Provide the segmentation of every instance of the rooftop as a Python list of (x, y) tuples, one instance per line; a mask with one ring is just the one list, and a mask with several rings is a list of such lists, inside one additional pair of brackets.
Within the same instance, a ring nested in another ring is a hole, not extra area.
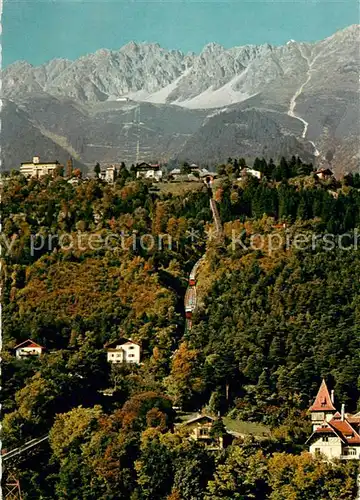
[(311, 411), (336, 411), (336, 408), (334, 406), (329, 393), (325, 380), (323, 379), (320, 387), (314, 402), (312, 406), (308, 409)]
[(23, 347), (40, 348), (44, 349), (44, 347), (43, 347), (32, 340), (30, 339), (28, 339), (15, 346), (14, 349), (22, 348)]

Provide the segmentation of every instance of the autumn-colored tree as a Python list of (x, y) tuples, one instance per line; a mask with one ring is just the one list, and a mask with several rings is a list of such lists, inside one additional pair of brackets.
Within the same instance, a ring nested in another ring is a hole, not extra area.
[(92, 408), (84, 408), (80, 406), (67, 413), (58, 415), (50, 432), (49, 439), (53, 453), (57, 460), (61, 461), (65, 461), (72, 449), (79, 451), (81, 444), (91, 437), (91, 432), (95, 431), (99, 426), (100, 420), (103, 414), (102, 410), (100, 406), (95, 406)]
[(124, 429), (141, 430), (145, 429), (149, 425), (154, 425), (162, 429), (171, 428), (173, 422), (174, 414), (172, 407), (171, 400), (167, 397), (155, 392), (147, 392), (137, 394), (130, 398), (125, 404), (121, 410), (117, 412), (118, 417), (121, 422)]
[(219, 464), (216, 468), (213, 480), (208, 482), (208, 492), (205, 498), (216, 500), (220, 499), (233, 500), (242, 500), (245, 498), (253, 498), (258, 500), (262, 500), (267, 497), (269, 490), (267, 483), (267, 463), (262, 451), (258, 451), (249, 453), (240, 446), (233, 446), (230, 451), (224, 462)]
[(202, 381), (199, 375), (199, 353), (193, 349), (185, 342), (183, 342), (173, 356), (170, 375), (164, 382), (169, 394), (173, 399), (175, 404), (181, 406), (187, 404), (196, 393), (201, 391), (202, 387)]
[(169, 448), (160, 441), (159, 435), (154, 435), (152, 439), (146, 439), (141, 446), (141, 454), (140, 459), (136, 461), (135, 466), (137, 473), (137, 481), (140, 486), (142, 497), (147, 499), (164, 498), (171, 493), (173, 478), (173, 453)]
[(155, 213), (153, 219), (153, 233), (157, 235), (159, 235), (166, 231), (167, 223), (168, 212), (167, 205), (163, 202), (157, 202), (155, 208)]
[(269, 478), (269, 484), (272, 490), (269, 498), (272, 500), (296, 500), (306, 498), (328, 498), (334, 500), (346, 500), (350, 498), (354, 498), (356, 490), (356, 465), (351, 463), (330, 463), (320, 459), (314, 458), (308, 453), (304, 453), (299, 456), (282, 453), (275, 453), (269, 460), (268, 464)]

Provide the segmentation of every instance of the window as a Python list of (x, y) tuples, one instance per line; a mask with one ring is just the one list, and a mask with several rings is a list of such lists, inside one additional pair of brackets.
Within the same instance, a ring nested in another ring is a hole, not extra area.
[(320, 448), (315, 448), (315, 455), (320, 455)]
[(129, 359), (130, 358), (135, 357), (135, 355), (133, 354), (128, 354)]
[(210, 433), (208, 433), (208, 429), (204, 428), (200, 428), (200, 435), (202, 436), (206, 436)]
[(322, 439), (323, 442), (328, 442), (328, 438), (329, 440), (328, 436), (323, 436)]
[(356, 454), (356, 449), (352, 448), (345, 448), (344, 451), (344, 455), (349, 456), (355, 456)]
[(318, 412), (320, 413), (312, 413), (311, 415), (311, 419), (314, 421), (323, 421), (325, 417), (325, 414), (322, 412)]
[(129, 349), (134, 349), (136, 347), (132, 346), (129, 346)]

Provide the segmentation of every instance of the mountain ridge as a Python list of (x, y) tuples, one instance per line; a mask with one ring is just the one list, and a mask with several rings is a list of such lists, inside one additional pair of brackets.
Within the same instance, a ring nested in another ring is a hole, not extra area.
[[(85, 164), (92, 164), (93, 154), (82, 156), (82, 152), (73, 143), (77, 141), (85, 151), (88, 144), (100, 143), (114, 148), (113, 155), (106, 154), (107, 161), (116, 161), (119, 155), (134, 163), (136, 144), (139, 140), (142, 159), (157, 157), (180, 160), (195, 155), (196, 147), (192, 144), (196, 137), (201, 137), (200, 151), (218, 151), (212, 162), (217, 162), (227, 156), (225, 144), (230, 144), (231, 132), (220, 144), (215, 133), (220, 122), (235, 131), (237, 120), (249, 119), (248, 127), (253, 128), (254, 119), (262, 130), (253, 144), (240, 141), (242, 149), (238, 155), (251, 157), (255, 154), (261, 155), (264, 148), (257, 142), (262, 136), (264, 144), (268, 144), (267, 128), (277, 129), (276, 144), (289, 144), (285, 136), (294, 135), (298, 144), (295, 149), (307, 157), (310, 150), (314, 161), (320, 161), (334, 144), (341, 149), (341, 164), (334, 166), (340, 173), (348, 162), (351, 169), (357, 168), (359, 161), (357, 153), (344, 160), (344, 142), (352, 145), (359, 135), (359, 78), (360, 56), (359, 45), (360, 25), (352, 25), (322, 40), (313, 43), (290, 41), (283, 45), (248, 45), (226, 48), (214, 42), (208, 44), (197, 54), (165, 49), (157, 43), (142, 43), (130, 42), (117, 50), (100, 49), (93, 54), (85, 55), (73, 61), (57, 58), (39, 66), (33, 66), (25, 61), (19, 61), (2, 70), (2, 93), (4, 102), (11, 101), (30, 114), (35, 113), (41, 130), (66, 138), (63, 143), (71, 144)], [(184, 129), (184, 120), (188, 120), (190, 135), (179, 132), (183, 139), (175, 142), (168, 135), (162, 120), (161, 112)], [(78, 120), (75, 108), (83, 109), (86, 117), (62, 130), (53, 111), (54, 103), (61, 123), (64, 112)], [(95, 123), (94, 109), (103, 109), (101, 123)], [(211, 144), (202, 133), (207, 130), (215, 144)], [(244, 114), (245, 109), (255, 108), (258, 112)], [(129, 122), (128, 106), (133, 108), (133, 116)], [(185, 150), (186, 144), (191, 144), (191, 154)], [(157, 132), (159, 144), (152, 144)], [(113, 143), (109, 144), (105, 136), (113, 137)], [(194, 113), (181, 113), (180, 109), (190, 110)], [(255, 136), (251, 133), (247, 141), (253, 141)], [(69, 136), (70, 132), (76, 135), (76, 141)], [(279, 116), (268, 114), (277, 111)], [(350, 146), (352, 153), (357, 148)]]
[[(147, 95), (144, 100), (151, 99), (151, 94), (157, 92), (180, 78), (178, 85), (162, 104), (173, 103), (186, 106), (187, 102), (207, 90), (217, 90), (238, 76), (237, 90), (241, 90), (246, 99), (249, 88), (260, 90), (269, 83), (292, 72), (296, 77), (296, 66), (299, 62), (299, 47), (305, 47), (309, 57), (334, 40), (352, 38), (359, 33), (359, 25), (352, 25), (319, 42), (293, 42), (277, 46), (269, 44), (236, 46), (228, 49), (214, 42), (205, 45), (198, 55), (186, 55), (180, 50), (166, 50), (157, 43), (143, 43), (129, 42), (118, 50), (100, 49), (92, 54), (85, 55), (73, 61), (57, 58), (38, 66), (33, 66), (25, 61), (16, 62), (3, 70), (4, 94), (8, 98), (24, 90), (31, 91), (41, 89), (51, 94), (67, 96), (83, 102), (96, 102), (126, 96), (132, 98), (136, 97), (136, 92), (145, 91)], [(263, 63), (270, 74), (266, 80), (259, 78), (259, 68)], [(22, 86), (15, 88), (20, 76), (22, 80)], [(202, 103), (199, 108), (207, 107)], [(244, 99), (239, 96), (239, 102)], [(212, 107), (217, 107), (215, 102)]]

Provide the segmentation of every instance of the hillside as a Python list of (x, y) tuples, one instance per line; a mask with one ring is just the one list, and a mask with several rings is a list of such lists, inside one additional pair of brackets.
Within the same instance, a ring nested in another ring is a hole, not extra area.
[[(60, 176), (29, 180), (16, 173), (4, 179), (2, 198), (4, 246), (3, 270), (3, 415), (2, 437), (6, 450), (47, 434), (50, 438), (31, 453), (15, 458), (25, 500), (36, 498), (108, 499), (153, 498), (196, 500), (223, 498), (287, 499), (325, 495), (346, 500), (356, 492), (356, 464), (351, 460), (332, 463), (306, 453), (311, 426), (307, 411), (323, 376), (335, 390), (336, 405), (345, 404), (348, 412), (357, 410), (360, 399), (358, 380), (360, 367), (359, 340), (360, 285), (356, 277), (360, 271), (360, 253), (356, 237), (360, 222), (360, 175), (348, 176), (341, 181), (316, 179), (309, 165), (294, 157), (272, 165), (259, 161), (266, 174), (262, 180), (250, 177), (239, 182), (228, 167), (213, 193), (203, 184), (192, 191), (150, 193), (148, 184), (135, 179), (124, 169), (114, 185), (95, 179), (72, 185)], [(193, 414), (201, 410), (213, 419), (210, 439), (231, 438), (227, 449), (209, 448), (190, 438), (185, 428), (174, 424), (181, 413)], [(107, 343), (124, 338), (141, 345), (141, 363), (111, 363), (107, 359)], [(185, 328), (184, 298), (190, 271), (203, 256), (196, 280), (197, 309), (192, 314), (191, 327)], [(45, 347), (40, 357), (15, 358), (13, 347), (29, 338)], [(209, 200), (214, 194), (224, 231), (211, 239), (213, 221)], [(308, 243), (296, 247), (297, 238)]]

